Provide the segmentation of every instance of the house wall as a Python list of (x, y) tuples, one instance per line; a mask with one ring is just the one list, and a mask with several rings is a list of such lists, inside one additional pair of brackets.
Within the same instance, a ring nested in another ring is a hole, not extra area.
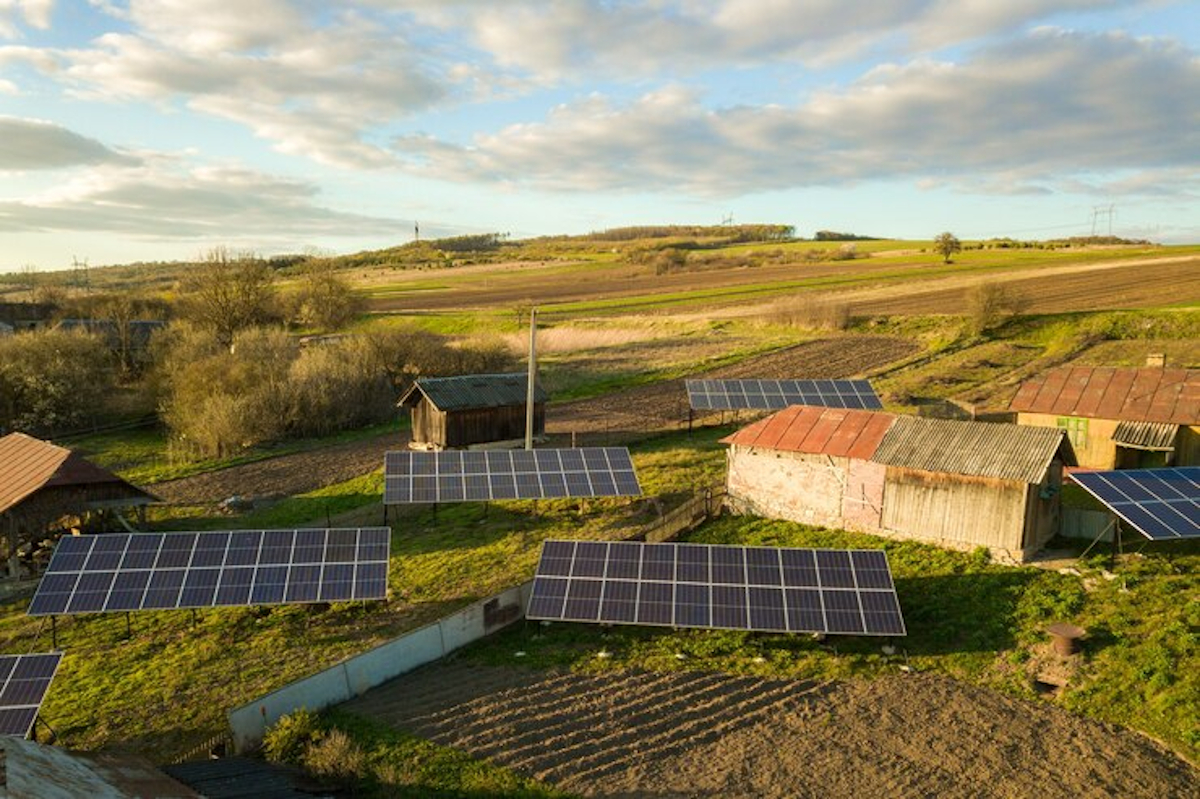
[(938, 474), (887, 466), (882, 522), (886, 531), (961, 548), (981, 546), (1019, 558), (1023, 545), (1026, 517), (1027, 483), (998, 479)]
[(847, 526), (849, 522), (843, 518), (844, 499), (847, 482), (847, 459), (828, 456), (750, 448), (734, 445), (728, 450), (727, 502), (734, 511), (810, 524), (840, 528)]
[(1180, 466), (1193, 466), (1200, 465), (1200, 424), (1190, 426), (1181, 426), (1176, 442), (1176, 451), (1173, 465)]
[(1079, 465), (1083, 467), (1098, 469), (1111, 469), (1117, 467), (1117, 448), (1112, 438), (1118, 424), (1117, 420), (1087, 418), (1023, 412), (1018, 414), (1017, 423), (1023, 425), (1047, 427), (1066, 430)]
[[(445, 413), (445, 447), (463, 447), (475, 444), (524, 439), (526, 426), (526, 408), (523, 404), (496, 408), (449, 411)], [(535, 404), (534, 409), (534, 436), (542, 436), (545, 428), (545, 404)]]

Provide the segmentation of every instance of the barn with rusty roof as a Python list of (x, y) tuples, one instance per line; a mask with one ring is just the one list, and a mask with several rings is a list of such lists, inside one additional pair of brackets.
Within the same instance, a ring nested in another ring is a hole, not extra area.
[[(460, 376), (418, 379), (397, 404), (411, 409), (412, 448), (438, 450), (470, 447), (517, 445), (525, 438), (528, 377), (523, 373)], [(535, 382), (533, 435), (539, 439), (544, 435), (546, 392)]]
[(1056, 428), (1067, 431), (1080, 466), (1099, 469), (1200, 465), (1200, 370), (1162, 367), (1130, 368), (1061, 367), (1023, 383), (1009, 406), (1021, 425)]
[[(82, 520), (90, 514), (128, 508), (140, 509), (159, 500), (155, 496), (127, 482), (114, 474), (91, 463), (73, 451), (21, 433), (12, 433), (0, 439), (0, 531), (5, 534), (6, 550), (3, 557), (11, 559), (22, 539), (35, 539), (64, 520)], [(16, 564), (9, 562), (10, 572)]]
[(1040, 549), (1058, 530), (1063, 466), (1075, 461), (1064, 431), (993, 423), (939, 420), (898, 416), (884, 412), (793, 406), (748, 426), (722, 440), (729, 445), (727, 487), (729, 505), (733, 511), (882, 535), (928, 541), (964, 550), (983, 546), (999, 557), (1023, 562)]

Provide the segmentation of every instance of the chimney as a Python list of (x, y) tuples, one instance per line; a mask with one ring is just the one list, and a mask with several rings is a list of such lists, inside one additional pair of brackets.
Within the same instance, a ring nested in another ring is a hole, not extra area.
[(1149, 353), (1146, 358), (1146, 367), (1151, 368), (1165, 368), (1166, 364), (1166, 357), (1165, 353)]

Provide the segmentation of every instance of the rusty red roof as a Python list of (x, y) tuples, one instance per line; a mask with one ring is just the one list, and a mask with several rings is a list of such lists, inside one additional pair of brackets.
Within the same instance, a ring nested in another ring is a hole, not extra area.
[(43, 488), (106, 484), (127, 486), (130, 491), (155, 501), (153, 496), (129, 484), (114, 474), (91, 463), (72, 451), (22, 433), (13, 433), (0, 438), (0, 513), (3, 513)]
[(1023, 384), (1010, 404), (1010, 411), (1182, 425), (1200, 424), (1200, 369), (1153, 368), (1061, 367), (1052, 370)]
[(800, 406), (792, 406), (752, 424), (722, 439), (723, 443), (815, 454), (870, 459), (895, 419), (894, 415), (885, 412)]

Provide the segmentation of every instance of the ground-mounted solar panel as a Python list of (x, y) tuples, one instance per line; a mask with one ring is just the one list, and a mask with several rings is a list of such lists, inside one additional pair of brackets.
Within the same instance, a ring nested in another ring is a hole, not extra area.
[(1181, 467), (1116, 471), (1075, 472), (1071, 475), (1072, 479), (1121, 518), (1151, 540), (1166, 540), (1200, 537), (1200, 467)]
[(906, 631), (885, 552), (878, 550), (834, 550), (663, 543), (548, 540), (544, 542), (527, 613), (529, 619), (697, 628), (732, 629), (787, 633), (820, 633), (902, 637)]
[(618, 447), (596, 448), (478, 451), (388, 452), (385, 457), (385, 504), (399, 504), (621, 496), (638, 496), (641, 490), (628, 449)]
[(786, 380), (752, 379), (743, 380), (719, 379), (715, 380), (687, 380), (686, 384), (691, 408), (697, 410), (778, 410), (794, 405), (799, 405), (851, 409), (882, 409), (882, 403), (867, 380)]
[(46, 615), (385, 599), (390, 548), (389, 528), (347, 528), (153, 533), (119, 533), (65, 537), (60, 540), (28, 610), (29, 615)]
[(61, 652), (0, 656), (0, 735), (27, 737), (32, 727), (62, 658)]

